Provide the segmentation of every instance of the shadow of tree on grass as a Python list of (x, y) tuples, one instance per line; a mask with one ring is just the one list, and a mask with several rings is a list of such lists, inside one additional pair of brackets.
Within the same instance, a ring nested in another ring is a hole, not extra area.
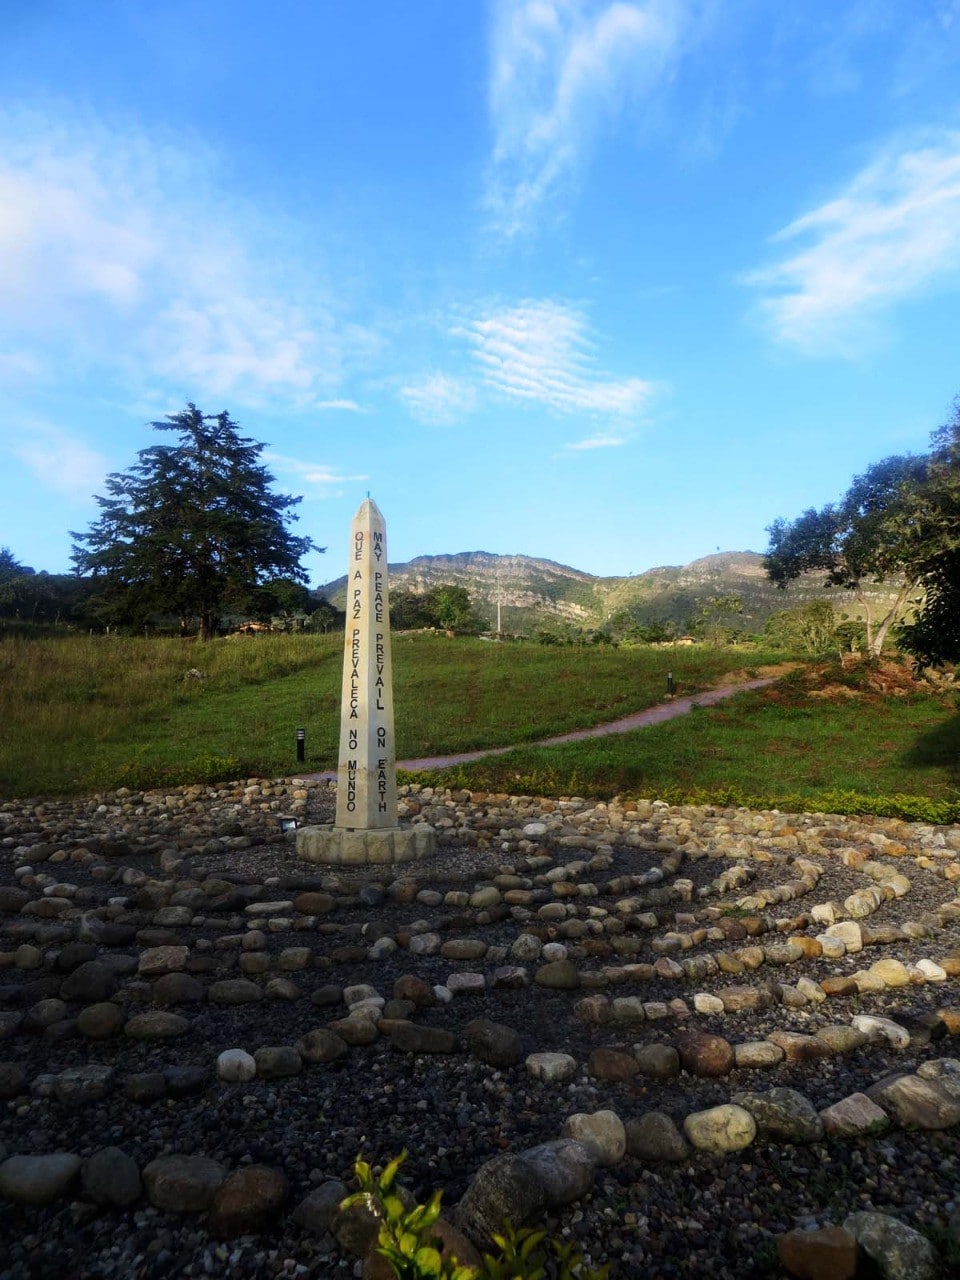
[(951, 783), (960, 785), (960, 712), (919, 736), (910, 749), (903, 754), (902, 759), (906, 766), (912, 768), (922, 768), (937, 767), (947, 770)]

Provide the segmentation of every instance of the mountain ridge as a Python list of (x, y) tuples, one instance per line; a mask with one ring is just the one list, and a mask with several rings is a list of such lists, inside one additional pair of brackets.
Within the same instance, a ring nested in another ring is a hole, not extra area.
[[(684, 565), (660, 565), (637, 574), (599, 576), (547, 558), (521, 554), (501, 555), (480, 550), (417, 556), (413, 560), (388, 564), (391, 589), (422, 593), (442, 585), (463, 586), (469, 593), (475, 609), (490, 628), (496, 626), (498, 601), (503, 630), (526, 633), (541, 627), (562, 624), (585, 629), (599, 627), (624, 610), (638, 623), (670, 623), (683, 627), (712, 595), (736, 595), (744, 602), (741, 624), (746, 631), (759, 631), (770, 614), (816, 599), (830, 600), (839, 612), (854, 617), (862, 612), (849, 592), (824, 586), (823, 573), (805, 574), (784, 592), (766, 579), (762, 554), (750, 551), (725, 551), (700, 557)], [(347, 580), (344, 574), (317, 589), (342, 608)], [(893, 598), (896, 585), (874, 584), (866, 590), (877, 606)]]

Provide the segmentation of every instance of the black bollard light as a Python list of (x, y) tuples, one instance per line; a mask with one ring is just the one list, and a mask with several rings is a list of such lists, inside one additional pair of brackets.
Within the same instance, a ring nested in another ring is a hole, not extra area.
[(305, 728), (298, 728), (296, 731), (296, 737), (297, 763), (303, 763), (305, 759)]
[(667, 672), (667, 694), (671, 697), (675, 692), (675, 684), (673, 672)]

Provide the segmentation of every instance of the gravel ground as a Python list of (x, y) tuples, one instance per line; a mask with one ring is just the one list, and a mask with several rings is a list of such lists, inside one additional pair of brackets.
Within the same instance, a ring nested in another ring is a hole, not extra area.
[[(143, 797), (120, 792), (73, 802), (9, 802), (0, 810), (0, 1082), (24, 1073), (3, 1104), (0, 1155), (70, 1152), (86, 1160), (103, 1147), (120, 1147), (140, 1168), (169, 1153), (210, 1156), (229, 1170), (260, 1164), (284, 1171), (287, 1199), (267, 1230), (220, 1237), (205, 1214), (166, 1211), (143, 1194), (126, 1208), (102, 1205), (76, 1180), (44, 1206), (0, 1199), (0, 1280), (34, 1277), (315, 1276), (360, 1274), (360, 1265), (327, 1231), (298, 1225), (293, 1212), (309, 1193), (334, 1178), (349, 1183), (356, 1153), (380, 1163), (406, 1148), (405, 1182), (420, 1199), (440, 1185), (453, 1207), (485, 1161), (558, 1138), (568, 1115), (610, 1109), (625, 1122), (656, 1110), (675, 1118), (728, 1102), (740, 1090), (796, 1089), (822, 1110), (885, 1077), (958, 1055), (960, 955), (960, 831), (881, 820), (494, 797), (412, 790), (403, 797), (404, 819), (431, 823), (441, 839), (435, 858), (394, 868), (319, 868), (301, 861), (278, 831), (278, 815), (293, 812), (301, 823), (331, 819), (331, 793), (324, 784), (252, 781)], [(546, 1218), (551, 1234), (574, 1238), (593, 1263), (611, 1261), (613, 1276), (756, 1277), (780, 1275), (775, 1238), (791, 1228), (842, 1222), (848, 1213), (869, 1208), (895, 1215), (950, 1248), (950, 1217), (960, 1205), (956, 1128), (906, 1130), (896, 1124), (883, 1134), (801, 1144), (761, 1137), (739, 1152), (688, 1152), (677, 1163), (650, 1163), (630, 1154), (597, 1171), (592, 1192)], [(909, 1043), (868, 1042), (848, 1053), (700, 1077), (598, 1079), (587, 1060), (600, 1047), (638, 1054), (651, 1045), (673, 1045), (691, 1025), (741, 1045), (787, 1029), (809, 1035), (864, 1014), (885, 1016), (904, 1028)], [(224, 1050), (296, 1045), (307, 1032), (345, 1017), (344, 989), (366, 983), (385, 999), (386, 1034), (289, 1077), (229, 1083), (217, 1078), (217, 1056)], [(851, 896), (887, 884), (875, 908), (859, 917), (864, 950), (761, 962), (742, 971), (675, 972), (682, 961), (822, 937), (825, 903), (848, 922)], [(467, 1026), (481, 1017), (518, 1031), (523, 1050), (511, 1065), (493, 1066), (465, 1048)], [(434, 988), (465, 972), (484, 975), (484, 987), (417, 1009), (392, 1005), (396, 980), (412, 974)], [(907, 966), (902, 987), (855, 980), (848, 992), (804, 1000), (797, 983), (860, 976), (882, 957)], [(395, 1017), (454, 1033), (454, 1052), (399, 1052), (388, 1028)], [(536, 975), (555, 952), (521, 961), (510, 949), (529, 936), (564, 950), (576, 976), (567, 986), (543, 987)], [(578, 1006), (585, 996), (638, 996), (650, 1010), (640, 1022), (587, 1021)], [(113, 1068), (103, 1097), (65, 1098), (54, 1077), (95, 1063)], [(738, 1013), (696, 1009), (695, 1000), (736, 984), (761, 990), (765, 1007)], [(565, 1052), (577, 1061), (572, 1079), (551, 1085), (530, 1075), (527, 1054)], [(89, 961), (112, 968), (116, 979), (107, 994), (75, 996), (63, 983)], [(131, 1018), (161, 1010), (185, 1020), (169, 1038), (133, 1039)], [(417, 953), (410, 943), (429, 934), (481, 944), (472, 959)], [(185, 947), (174, 991), (143, 964), (147, 949)], [(210, 999), (211, 984), (241, 976), (258, 986), (262, 999), (229, 1006)], [(115, 1034), (93, 1039), (83, 1027), (84, 1009), (106, 1002), (122, 1014)], [(159, 1097), (133, 1101), (129, 1078), (167, 1071)], [(305, 893), (327, 895), (330, 906), (312, 913), (291, 904)], [(495, 985), (506, 966), (526, 970), (527, 986)], [(742, 884), (718, 889), (718, 876), (741, 867)], [(919, 961), (940, 965), (944, 977), (924, 982)]]

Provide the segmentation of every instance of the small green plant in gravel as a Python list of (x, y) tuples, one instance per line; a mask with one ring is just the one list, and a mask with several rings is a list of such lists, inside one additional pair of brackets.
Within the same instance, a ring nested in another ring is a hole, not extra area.
[[(497, 1255), (485, 1254), (480, 1268), (460, 1263), (455, 1257), (442, 1255), (433, 1228), (441, 1212), (442, 1189), (435, 1191), (427, 1203), (408, 1208), (395, 1189), (397, 1175), (407, 1155), (406, 1150), (389, 1162), (378, 1176), (361, 1156), (355, 1160), (355, 1173), (360, 1189), (342, 1202), (341, 1209), (361, 1202), (373, 1210), (379, 1219), (377, 1252), (389, 1262), (397, 1280), (542, 1280), (546, 1277), (547, 1254), (542, 1247), (546, 1232), (533, 1228), (514, 1228), (508, 1223), (493, 1238), (499, 1251)], [(607, 1280), (610, 1265), (597, 1269), (584, 1269), (582, 1256), (575, 1252), (572, 1243), (551, 1242), (550, 1247), (556, 1265), (553, 1272), (557, 1280)]]
[(918, 1230), (930, 1241), (940, 1258), (944, 1268), (943, 1274), (947, 1276), (960, 1276), (960, 1236), (954, 1226), (945, 1226), (940, 1223), (917, 1223)]

